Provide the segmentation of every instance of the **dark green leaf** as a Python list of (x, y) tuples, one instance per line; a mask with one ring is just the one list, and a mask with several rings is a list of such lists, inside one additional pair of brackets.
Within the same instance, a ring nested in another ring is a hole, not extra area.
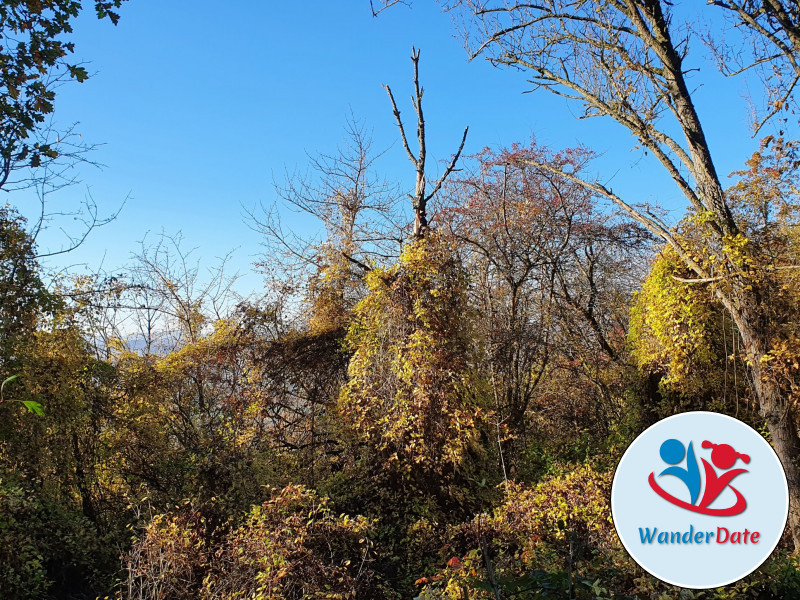
[(89, 77), (88, 73), (84, 67), (69, 66), (69, 70), (72, 77), (73, 77), (79, 82), (85, 81)]

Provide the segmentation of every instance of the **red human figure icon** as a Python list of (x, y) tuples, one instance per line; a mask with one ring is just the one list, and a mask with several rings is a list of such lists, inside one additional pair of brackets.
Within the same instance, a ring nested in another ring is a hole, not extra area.
[[(749, 471), (745, 469), (733, 469), (718, 476), (715, 470), (705, 459), (701, 459), (704, 467), (706, 484), (704, 494), (699, 507), (704, 508), (711, 504), (736, 476)], [(750, 456), (737, 452), (729, 444), (714, 444), (709, 441), (703, 441), (701, 447), (705, 449), (713, 448), (711, 455), (712, 464), (722, 470), (731, 468), (739, 458), (747, 465), (750, 461)], [(741, 502), (745, 504), (739, 512), (747, 505), (739, 491), (731, 487), (737, 497), (737, 508)]]

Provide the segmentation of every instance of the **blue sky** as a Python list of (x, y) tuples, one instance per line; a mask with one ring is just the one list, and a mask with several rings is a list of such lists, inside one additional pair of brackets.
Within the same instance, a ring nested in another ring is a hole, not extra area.
[[(242, 207), (274, 201), (273, 180), (282, 178), (285, 170), (304, 169), (308, 153), (333, 151), (342, 138), (345, 121), (350, 112), (372, 129), (378, 149), (394, 145), (379, 164), (388, 177), (413, 187), (413, 172), (400, 144), (383, 83), (391, 84), (404, 116), (411, 118), (411, 45), (420, 47), (430, 155), (444, 161), (456, 148), (465, 124), (471, 127), (464, 153), (536, 138), (556, 148), (583, 143), (601, 153), (596, 170), (629, 200), (656, 202), (679, 209), (684, 202), (659, 169), (633, 149), (633, 138), (608, 120), (577, 121), (578, 107), (545, 93), (522, 94), (528, 87), (521, 73), (494, 69), (482, 60), (470, 62), (447, 16), (431, 0), (416, 0), (412, 9), (401, 5), (373, 19), (367, 0), (284, 2), (240, 0), (234, 3), (205, 0), (132, 0), (124, 5), (117, 28), (86, 13), (75, 26), (76, 55), (94, 75), (89, 81), (60, 88), (55, 115), (60, 125), (76, 122), (86, 142), (105, 144), (92, 157), (106, 168), (81, 170), (82, 185), (61, 192), (51, 200), (66, 205), (84, 196), (88, 188), (105, 213), (113, 211), (127, 195), (131, 197), (116, 221), (94, 232), (81, 249), (51, 261), (51, 266), (85, 263), (90, 267), (121, 268), (146, 234), (183, 232), (186, 248), (194, 248), (204, 263), (235, 249), (234, 266), (245, 273), (261, 251), (259, 236), (244, 222)], [(697, 98), (722, 174), (738, 168), (757, 144), (749, 139), (741, 82), (723, 80), (710, 64), (702, 65)], [(289, 217), (301, 231), (313, 231), (314, 224)], [(257, 288), (260, 279), (251, 274), (241, 285)], [(42, 238), (42, 245), (57, 243), (53, 236)]]

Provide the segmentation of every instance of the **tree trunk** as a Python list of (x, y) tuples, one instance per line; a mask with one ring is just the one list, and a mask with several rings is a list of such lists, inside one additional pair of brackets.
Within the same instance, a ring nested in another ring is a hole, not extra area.
[(789, 520), (795, 551), (800, 551), (800, 470), (797, 463), (798, 452), (798, 438), (794, 420), (785, 401), (780, 397), (780, 391), (773, 385), (762, 382), (755, 385), (756, 391), (760, 404), (760, 414), (765, 420), (771, 435), (774, 448), (784, 468), (787, 479), (789, 491)]
[(789, 494), (789, 523), (796, 552), (800, 549), (800, 470), (798, 466), (798, 458), (800, 451), (796, 426), (786, 397), (775, 383), (761, 378), (760, 358), (764, 353), (759, 356), (748, 357), (752, 364), (751, 370), (754, 384), (754, 389), (759, 405), (759, 413), (764, 418), (772, 439), (773, 447), (783, 466), (787, 479)]
[(770, 349), (768, 330), (767, 326), (760, 326), (758, 317), (754, 318), (746, 310), (733, 314), (744, 345), (760, 415), (764, 419), (771, 436), (774, 449), (781, 462), (786, 475), (789, 493), (789, 523), (796, 552), (800, 551), (800, 469), (797, 464), (800, 453), (800, 442), (788, 396), (777, 383), (762, 376), (761, 361)]

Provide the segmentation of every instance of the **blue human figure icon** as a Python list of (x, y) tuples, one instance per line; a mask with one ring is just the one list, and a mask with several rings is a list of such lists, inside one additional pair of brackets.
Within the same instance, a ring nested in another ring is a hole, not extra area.
[[(660, 451), (660, 457), (668, 464), (673, 465), (661, 472), (659, 476), (668, 475), (676, 476), (684, 482), (688, 489), (690, 494), (690, 503), (694, 505), (699, 495), (701, 486), (701, 480), (699, 467), (697, 462), (692, 443), (690, 441), (687, 451), (684, 447), (683, 443), (676, 439), (668, 439), (661, 444)], [(684, 454), (686, 457), (686, 468), (676, 466), (684, 459)]]

